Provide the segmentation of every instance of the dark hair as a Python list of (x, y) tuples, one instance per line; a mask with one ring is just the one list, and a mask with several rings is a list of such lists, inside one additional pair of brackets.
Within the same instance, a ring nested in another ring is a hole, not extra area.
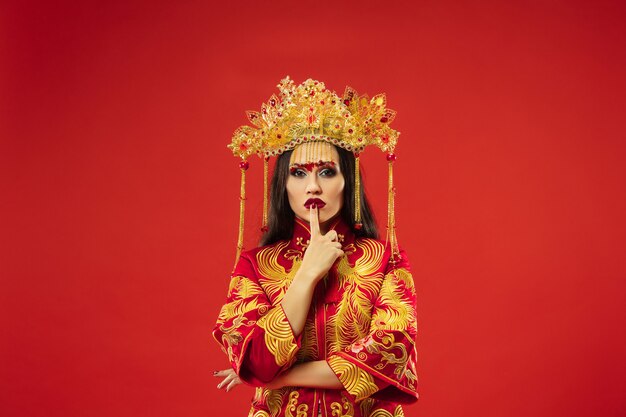
[[(283, 152), (278, 158), (275, 165), (271, 183), (270, 202), (268, 217), (268, 229), (261, 239), (260, 246), (267, 245), (283, 240), (288, 240), (292, 238), (295, 215), (289, 204), (286, 186), (289, 173), (289, 164), (292, 151)], [(357, 237), (378, 238), (378, 234), (373, 213), (370, 208), (364, 189), (363, 181), (361, 181), (360, 193), (362, 228), (358, 230), (354, 228), (354, 184), (355, 158), (353, 152), (335, 146), (339, 154), (340, 168), (345, 180), (343, 195), (343, 203), (340, 215), (345, 223), (351, 226), (353, 232)]]

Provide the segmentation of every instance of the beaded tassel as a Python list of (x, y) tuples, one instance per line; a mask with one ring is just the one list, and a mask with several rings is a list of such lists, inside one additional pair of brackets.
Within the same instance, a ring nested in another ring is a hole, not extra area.
[(234, 269), (244, 248), (243, 246), (244, 230), (245, 208), (245, 204), (246, 196), (245, 187), (246, 171), (250, 164), (244, 160), (239, 163), (239, 167), (241, 171), (241, 177), (240, 200), (240, 213), (239, 226), (236, 257), (235, 264), (233, 268)]
[(360, 159), (359, 154), (355, 154), (355, 170), (354, 175), (355, 179), (354, 196), (354, 203), (355, 207), (354, 212), (354, 226), (356, 230), (360, 230), (362, 228), (361, 211), (360, 186)]
[(389, 243), (391, 250), (391, 262), (394, 263), (400, 259), (400, 253), (396, 235), (395, 224), (395, 188), (393, 182), (393, 163), (396, 158), (395, 154), (391, 153), (387, 154), (388, 168), (388, 212), (387, 235), (387, 242)]
[(265, 156), (264, 159), (264, 171), (263, 194), (263, 210), (262, 225), (261, 230), (264, 234), (268, 229), (268, 184), (269, 162), (269, 157)]

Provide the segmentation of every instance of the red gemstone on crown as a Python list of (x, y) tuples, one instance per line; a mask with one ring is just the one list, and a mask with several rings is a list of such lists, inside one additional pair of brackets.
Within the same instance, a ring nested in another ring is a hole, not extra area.
[(387, 161), (392, 162), (396, 160), (397, 158), (395, 154), (391, 153), (388, 153), (386, 157)]
[(389, 120), (388, 119), (386, 116), (382, 116), (384, 117), (381, 117), (380, 122), (385, 123)]
[(239, 164), (239, 168), (243, 170), (247, 170), (249, 167), (249, 163), (246, 161), (241, 161)]

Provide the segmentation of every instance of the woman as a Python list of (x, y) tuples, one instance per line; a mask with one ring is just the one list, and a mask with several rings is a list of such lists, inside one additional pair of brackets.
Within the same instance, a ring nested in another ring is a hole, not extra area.
[[(224, 380), (218, 386), (229, 390), (242, 381), (257, 387), (249, 416), (403, 416), (401, 404), (417, 400), (414, 339), (416, 331), (414, 286), (406, 256), (402, 251), (394, 252), (394, 246), (378, 240), (376, 229), (367, 200), (360, 184), (358, 161), (337, 132), (331, 141), (326, 135), (319, 141), (323, 124), (316, 129), (317, 137), (297, 135), (299, 140), (279, 156), (274, 169), (268, 227), (260, 247), (241, 253), (232, 275), (227, 302), (222, 308), (213, 334), (229, 357), (233, 369), (215, 373)], [(319, 99), (327, 91), (322, 83), (308, 80), (279, 101), (285, 105), (280, 113), (321, 102), (315, 117), (329, 116), (325, 98)], [(309, 101), (289, 106), (288, 98), (298, 94)], [(348, 108), (344, 100), (333, 104), (341, 112)], [(286, 121), (291, 133), (297, 120), (292, 118)]]

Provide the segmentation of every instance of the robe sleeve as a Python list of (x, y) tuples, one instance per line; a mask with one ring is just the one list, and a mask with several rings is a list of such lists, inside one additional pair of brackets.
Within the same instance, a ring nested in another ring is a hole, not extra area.
[(257, 275), (248, 254), (243, 252), (232, 275), (225, 305), (221, 308), (216, 325), (213, 330), (213, 336), (221, 345), (237, 375), (245, 382), (257, 386), (264, 385), (286, 370), (294, 363), (301, 344), (301, 336), (295, 337), (289, 322), (281, 305), (273, 306), (258, 281)]
[(415, 337), (417, 332), (416, 313), (416, 297), (414, 284), (405, 252), (401, 250), (401, 259), (395, 264), (390, 263), (386, 270), (380, 291), (375, 302), (368, 335), (344, 349), (327, 357), (328, 364), (351, 396), (353, 401), (358, 402), (368, 397), (400, 403), (412, 403), (418, 399), (416, 365), (417, 355), (415, 344)]

